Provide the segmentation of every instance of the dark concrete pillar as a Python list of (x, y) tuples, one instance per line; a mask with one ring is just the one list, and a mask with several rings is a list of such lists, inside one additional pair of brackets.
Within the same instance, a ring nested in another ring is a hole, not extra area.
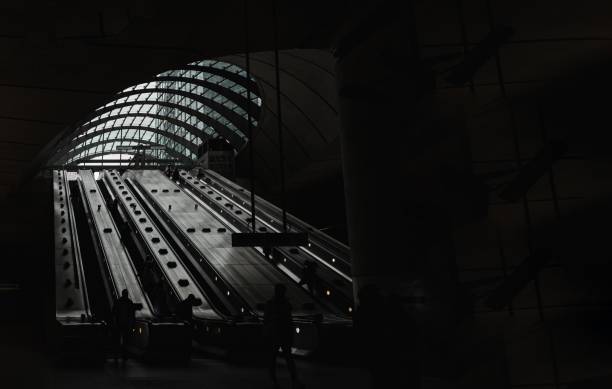
[(448, 204), (448, 178), (466, 169), (466, 141), (463, 120), (462, 96), (435, 93), (431, 72), (421, 65), (416, 52), (409, 47), (401, 22), (372, 33), (369, 38), (356, 43), (338, 59), (336, 67), (338, 83), (341, 124), (342, 159), (355, 290), (372, 283), (379, 285), (383, 290), (405, 292), (415, 287), (428, 289), (430, 294), (437, 294), (453, 284), (453, 252), (450, 237), (451, 222)]

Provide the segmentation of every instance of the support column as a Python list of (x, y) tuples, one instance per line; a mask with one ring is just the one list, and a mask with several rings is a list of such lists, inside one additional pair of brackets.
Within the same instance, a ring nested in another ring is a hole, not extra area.
[(400, 23), (375, 31), (368, 38), (350, 46), (337, 61), (336, 70), (338, 82), (343, 170), (355, 292), (367, 284), (376, 284), (383, 290), (406, 294), (416, 287), (430, 294), (445, 294), (444, 290), (454, 287), (454, 252), (451, 242), (451, 224), (447, 193), (449, 177), (456, 177), (456, 172), (468, 169), (463, 115), (462, 100), (440, 95), (434, 91), (432, 73), (422, 66), (416, 51), (405, 40), (406, 33)]

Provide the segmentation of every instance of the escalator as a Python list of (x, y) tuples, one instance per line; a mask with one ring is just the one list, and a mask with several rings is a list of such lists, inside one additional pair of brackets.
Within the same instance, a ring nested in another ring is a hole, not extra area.
[(95, 283), (90, 284), (85, 269), (83, 258), (87, 258), (87, 246), (79, 238), (84, 234), (80, 234), (77, 214), (78, 210), (73, 201), (74, 197), (66, 171), (53, 171), (54, 228), (55, 238), (55, 274), (56, 324), (57, 336), (56, 355), (60, 358), (101, 361), (105, 358), (102, 349), (105, 327), (98, 310), (97, 299), (91, 295), (96, 293)]
[(71, 180), (68, 184), (71, 189), (71, 194), (70, 198), (75, 214), (75, 224), (83, 262), (84, 277), (87, 284), (91, 311), (94, 318), (110, 323), (111, 319), (112, 297), (110, 285), (109, 276), (102, 262), (97, 259), (100, 257), (94, 242), (95, 237), (92, 237), (92, 231), (83, 204), (80, 186), (76, 180)]
[[(309, 242), (307, 247), (271, 247), (267, 256), (272, 264), (280, 270), (286, 273), (294, 280), (299, 281), (305, 267), (309, 264), (319, 265), (316, 274), (316, 281), (307, 288), (312, 290), (320, 304), (324, 304), (335, 310), (338, 315), (350, 315), (352, 311), (353, 299), (353, 288), (351, 278), (338, 269), (344, 269), (339, 258), (332, 258), (328, 263), (313, 252), (317, 248), (318, 243)], [(201, 202), (219, 217), (224, 219), (239, 232), (251, 232), (251, 211), (237, 195), (235, 197), (233, 189), (226, 188), (219, 183), (215, 185), (211, 183), (206, 184), (182, 170), (178, 178), (185, 190), (196, 202)], [(255, 226), (258, 233), (275, 233), (283, 231), (273, 223), (275, 219), (265, 219), (257, 216)]]
[[(110, 307), (124, 289), (128, 291), (130, 298), (138, 308), (136, 312), (136, 323), (129, 340), (130, 352), (147, 359), (184, 360), (189, 359), (191, 346), (189, 328), (183, 321), (160, 319), (152, 305), (149, 297), (143, 288), (133, 260), (124, 245), (123, 236), (127, 233), (126, 226), (114, 221), (91, 171), (81, 170), (78, 175), (79, 197), (83, 214), (81, 220), (87, 220), (87, 227), (90, 233), (93, 256), (98, 265), (100, 276), (97, 283), (99, 297), (97, 309), (109, 321)], [(104, 299), (109, 304), (103, 304)], [(92, 262), (90, 268), (94, 267)]]
[(236, 231), (227, 220), (204, 207), (196, 207), (192, 199), (159, 171), (131, 171), (126, 174), (133, 184), (162, 217), (180, 240), (198, 259), (202, 266), (212, 267), (218, 275), (218, 280), (228, 287), (226, 294), (237, 293), (246, 304), (243, 308), (257, 317), (262, 317), (265, 303), (273, 294), (274, 285), (281, 283), (287, 287), (287, 294), (294, 307), (293, 317), (296, 328), (296, 347), (307, 350), (317, 349), (321, 329), (332, 326), (345, 327), (351, 323), (349, 318), (339, 314), (337, 310), (319, 302), (296, 284), (289, 276), (279, 271), (254, 248), (242, 247), (231, 247), (231, 233)]
[(227, 294), (225, 290), (221, 291), (218, 274), (202, 271), (195, 258), (188, 253), (168, 227), (166, 223), (151, 206), (139, 190), (133, 186), (129, 178), (121, 177), (115, 171), (103, 173), (103, 180), (108, 188), (117, 209), (125, 215), (151, 260), (161, 272), (169, 291), (182, 300), (191, 294), (200, 302), (193, 310), (196, 339), (202, 344), (208, 346), (213, 345), (232, 350), (254, 348), (253, 341), (257, 342), (260, 337), (259, 323), (243, 308), (247, 305), (237, 297), (236, 293)]

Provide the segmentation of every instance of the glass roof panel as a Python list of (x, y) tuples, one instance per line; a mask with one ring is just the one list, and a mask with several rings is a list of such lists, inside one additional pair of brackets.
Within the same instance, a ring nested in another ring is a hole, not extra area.
[[(193, 151), (207, 138), (225, 138), (237, 149), (243, 148), (247, 141), (245, 124), (248, 119), (246, 103), (247, 85), (254, 85), (254, 78), (247, 82), (246, 73), (242, 68), (230, 63), (213, 60), (204, 60), (188, 64), (199, 68), (169, 70), (159, 74), (153, 80), (129, 87), (118, 93), (117, 98), (100, 107), (72, 133), (72, 137), (63, 148), (64, 152), (59, 157), (59, 163), (92, 163), (104, 160), (104, 156), (121, 155), (132, 157), (130, 153), (118, 154), (115, 146), (135, 144), (154, 144), (166, 146), (168, 151), (160, 150), (145, 151), (153, 158), (175, 158), (179, 155), (192, 160), (197, 157)], [(261, 107), (262, 101), (257, 90), (252, 90), (252, 107)], [(258, 118), (253, 116), (250, 123), (257, 127)], [(261, 110), (252, 108), (253, 114)], [(176, 136), (180, 136), (182, 140), (177, 142)], [(174, 80), (162, 79), (170, 77)], [(224, 72), (229, 78), (223, 77)]]

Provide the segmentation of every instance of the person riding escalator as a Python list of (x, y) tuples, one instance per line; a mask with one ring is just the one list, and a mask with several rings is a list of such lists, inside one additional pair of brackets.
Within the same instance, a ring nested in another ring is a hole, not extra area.
[(133, 329), (135, 324), (135, 311), (138, 310), (137, 304), (133, 303), (128, 294), (128, 289), (123, 289), (121, 295), (121, 296), (115, 303), (112, 310), (113, 320), (114, 318), (114, 329), (118, 339), (120, 347), (122, 360), (125, 362), (128, 357), (128, 353), (127, 346)]
[(276, 361), (277, 355), (280, 350), (287, 364), (291, 378), (293, 388), (304, 388), (298, 379), (296, 367), (291, 353), (294, 339), (293, 335), (294, 331), (291, 312), (292, 307), (286, 296), (286, 287), (282, 284), (276, 284), (274, 291), (274, 297), (266, 303), (264, 311), (264, 322), (263, 327), (266, 349), (269, 374), (275, 388), (280, 388), (276, 374)]

